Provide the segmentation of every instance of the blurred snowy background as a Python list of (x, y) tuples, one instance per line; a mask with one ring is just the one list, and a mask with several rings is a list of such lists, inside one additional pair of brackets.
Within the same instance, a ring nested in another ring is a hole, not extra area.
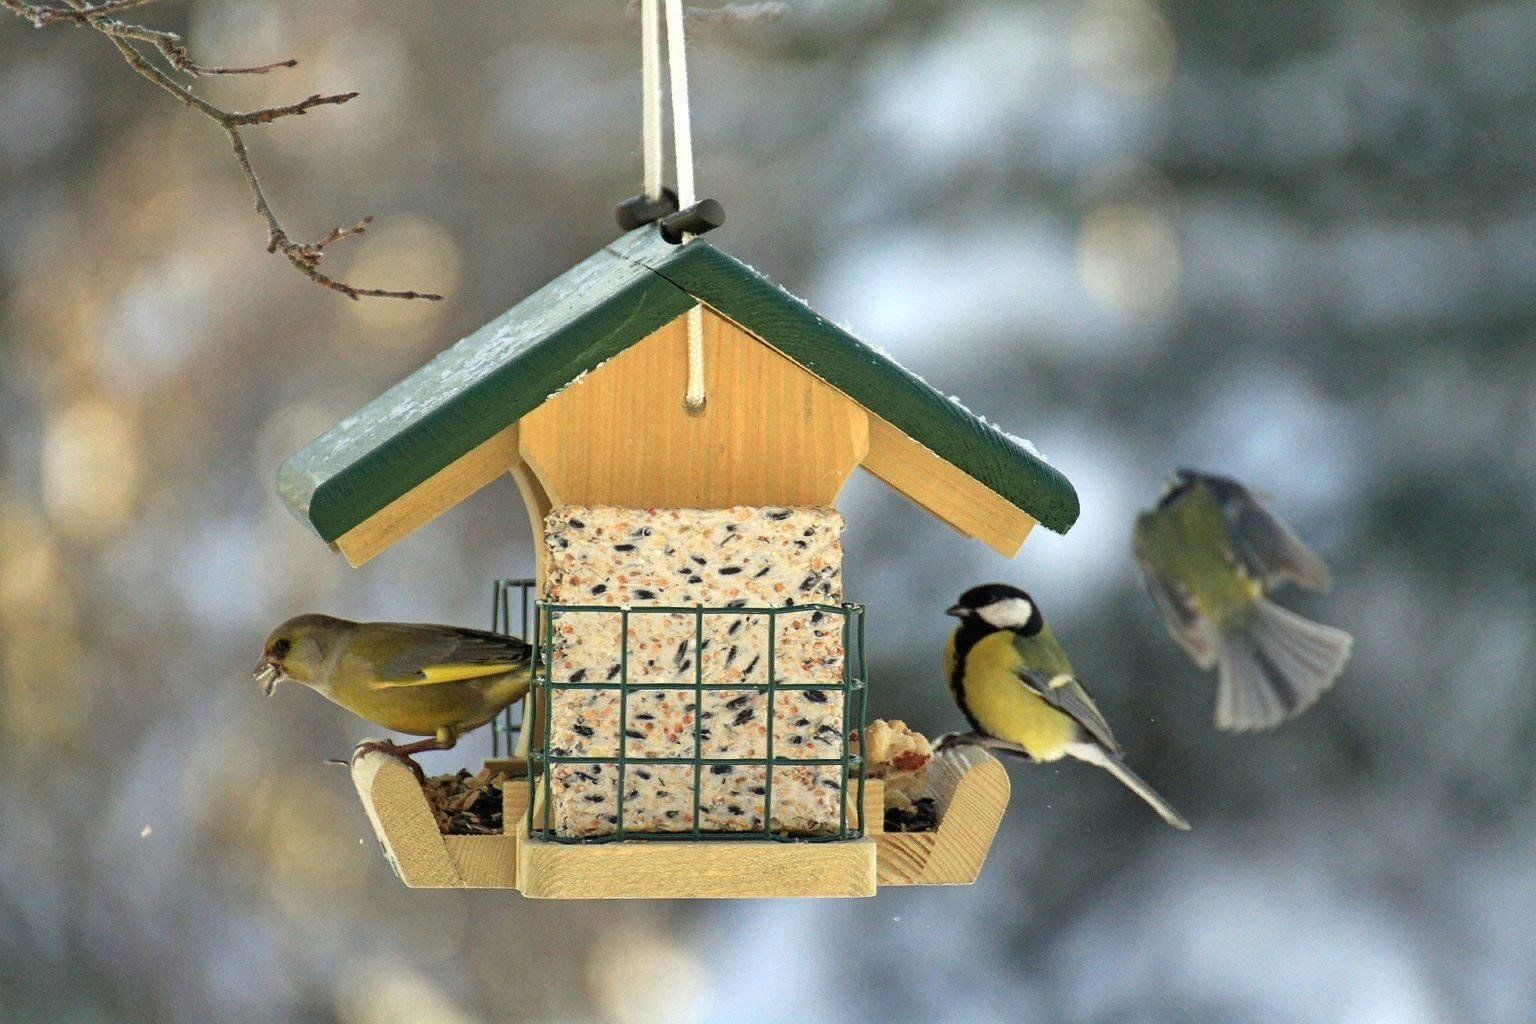
[[(495, 485), (358, 572), (347, 569), (281, 508), (271, 486), (280, 459), (423, 361), (614, 236), (610, 205), (638, 187), (638, 29), (620, 0), (490, 5), (192, 0), (148, 9), (146, 20), (187, 32), (195, 56), (218, 63), (300, 57), (295, 71), (207, 86), (237, 107), (356, 87), (361, 99), (249, 135), (278, 210), (303, 237), (374, 212), (376, 228), (331, 257), (354, 283), (441, 289), (445, 303), (350, 302), (314, 287), (262, 250), (263, 235), (219, 133), (132, 75), (94, 33), (0, 21), (0, 1020), (7, 1022), (487, 1022), (944, 1021), (1420, 1024), (1529, 1022), (1536, 1008), (1536, 6), (1528, 2), (794, 0), (778, 22), (700, 27), (691, 54), (701, 190), (726, 202), (731, 222), (712, 238), (994, 420), (1031, 439), (1077, 483), (1085, 512), (1067, 538), (1039, 532), (1011, 564), (958, 537), (867, 478), (847, 492), (849, 595), (871, 605), (874, 711), (937, 733), (960, 725), (935, 669), (947, 604), (965, 585), (998, 577), (1034, 590), (1142, 770), (1195, 822), (1193, 834), (1172, 834), (1102, 773), (1075, 766), (1012, 768), (1015, 799), (982, 881), (971, 889), (890, 891), (869, 902), (537, 905), (510, 894), (410, 893), (392, 878), (342, 771), (323, 766), (370, 729), (298, 689), (262, 701), (248, 673), (267, 627), (297, 611), (487, 624), (490, 578), (530, 569), (526, 516), (510, 482)], [(1254, 738), (1212, 733), (1212, 686), (1167, 639), (1133, 576), (1128, 524), (1176, 463), (1229, 472), (1263, 489), (1334, 564), (1336, 592), (1287, 603), (1356, 632), (1356, 657), (1337, 691), (1293, 726)], [(477, 763), (489, 740), (481, 734), (430, 767)]]

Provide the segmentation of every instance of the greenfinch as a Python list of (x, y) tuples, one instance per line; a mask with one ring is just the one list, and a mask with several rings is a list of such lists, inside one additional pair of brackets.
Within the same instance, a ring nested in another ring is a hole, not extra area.
[(1022, 590), (1005, 584), (988, 584), (967, 590), (946, 613), (960, 620), (945, 649), (945, 671), (953, 696), (974, 731), (969, 735), (947, 738), (940, 747), (971, 742), (1039, 762), (1052, 762), (1067, 756), (1105, 769), (1178, 830), (1189, 830), (1189, 823), (1162, 797), (1123, 762), (1122, 751), (1102, 713), (1075, 676), (1072, 666), (1031, 597)]
[(1139, 515), (1134, 526), (1134, 548), (1145, 585), (1170, 633), (1201, 669), (1218, 668), (1215, 725), (1233, 731), (1268, 729), (1296, 716), (1317, 701), (1336, 682), (1351, 654), (1352, 638), (1348, 633), (1301, 617), (1267, 599), (1266, 595), (1288, 581), (1312, 590), (1325, 590), (1330, 584), (1329, 568), (1253, 492), (1235, 480), (1185, 469), (1177, 471), (1155, 509)]
[(485, 724), (527, 692), (530, 680), (531, 646), (513, 637), (451, 626), (391, 623), (359, 623), (316, 613), (289, 619), (270, 634), (253, 675), (269, 697), (281, 680), (299, 683), (374, 724), (399, 732), (430, 738), (402, 746), (386, 741), (363, 745), (402, 758), (420, 775), (421, 771), (409, 755), (428, 750), (452, 748), (460, 734)]

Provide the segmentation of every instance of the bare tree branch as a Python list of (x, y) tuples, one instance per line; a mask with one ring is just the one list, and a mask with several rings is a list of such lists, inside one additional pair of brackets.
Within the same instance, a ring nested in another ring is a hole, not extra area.
[(315, 107), (344, 104), (359, 95), (355, 92), (316, 94), (294, 103), (242, 112), (219, 108), (157, 66), (137, 44), (153, 48), (170, 69), (194, 76), (260, 74), (297, 65), (293, 58), (249, 67), (204, 66), (193, 61), (178, 34), (121, 21), (110, 15), (150, 4), (158, 0), (63, 0), (65, 7), (34, 3), (29, 0), (0, 0), (0, 10), (8, 10), (39, 28), (63, 22), (94, 29), (107, 38), (132, 70), (184, 105), (216, 122), (226, 135), (253, 200), (254, 208), (267, 227), (267, 251), (281, 254), (299, 272), (317, 284), (355, 300), (364, 297), (440, 300), (442, 295), (420, 291), (357, 287), (333, 278), (318, 269), (326, 246), (340, 239), (362, 234), (373, 219), (369, 216), (350, 229), (335, 228), (316, 242), (299, 242), (292, 239), (275, 214), (253, 166), (241, 130), (247, 126), (264, 125), (284, 117), (302, 116)]

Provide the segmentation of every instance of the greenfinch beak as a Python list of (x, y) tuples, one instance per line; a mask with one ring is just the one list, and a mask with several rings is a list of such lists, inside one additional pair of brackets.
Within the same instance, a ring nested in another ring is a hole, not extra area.
[(263, 658), (257, 665), (253, 672), (254, 677), (261, 687), (264, 694), (269, 697), (273, 694), (277, 683), (281, 677), (281, 670), (275, 662), (268, 658)]

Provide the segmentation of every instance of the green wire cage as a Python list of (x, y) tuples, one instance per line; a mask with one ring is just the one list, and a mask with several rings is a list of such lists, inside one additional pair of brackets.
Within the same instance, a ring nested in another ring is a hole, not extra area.
[[(528, 578), (506, 578), (494, 580), (493, 589), (492, 631), (532, 643), (532, 627), (537, 613), (535, 581)], [(525, 712), (525, 701), (515, 701), (492, 724), (492, 757), (497, 758), (513, 756), (517, 750)]]
[[(863, 837), (864, 762), (849, 741), (864, 728), (867, 679), (863, 606), (851, 603), (752, 607), (569, 605), (536, 601), (531, 580), (497, 580), (494, 598), (494, 624), (497, 631), (527, 637), (532, 626), (538, 639), (530, 696), (525, 708), (506, 713), (496, 726), (493, 742), (496, 752), (514, 750), (529, 708), (539, 709), (527, 747), (529, 796), (527, 818), (530, 837), (561, 843), (603, 843), (627, 840), (769, 840), (781, 842), (829, 842)], [(761, 618), (768, 632), (766, 681), (755, 684), (711, 680), (703, 657), (692, 658), (692, 682), (636, 682), (630, 678), (630, 623), (642, 616), (679, 616), (692, 619), (694, 652), (706, 649), (705, 621), (716, 617)], [(779, 624), (785, 615), (816, 614), (838, 621), (842, 655), (839, 682), (792, 682), (782, 679), (775, 663)], [(572, 616), (615, 616), (620, 632), (620, 659), (616, 674), (601, 681), (554, 679), (556, 619)], [(760, 695), (768, 711), (763, 756), (706, 756), (705, 693), (724, 689)], [(693, 699), (683, 709), (691, 717), (692, 751), (683, 757), (632, 753), (631, 741), (641, 738), (627, 729), (630, 696), (642, 691), (690, 691)], [(822, 703), (835, 693), (841, 697), (842, 723), (836, 757), (787, 757), (775, 749), (780, 695), (801, 694)], [(574, 691), (612, 694), (618, 705), (615, 753), (607, 756), (559, 749), (552, 743), (552, 707), (562, 694)], [(553, 820), (553, 777), (561, 765), (577, 772), (613, 770), (615, 803), (603, 835), (563, 835)], [(649, 779), (648, 770), (665, 764), (692, 768), (691, 813), (681, 829), (661, 831), (632, 828), (626, 821), (626, 801), (635, 799), (631, 771)], [(820, 784), (837, 791), (836, 823), (826, 822), (809, 834), (774, 825), (775, 781), (793, 770), (826, 771)], [(730, 808), (756, 822), (756, 827), (705, 828), (703, 809), (706, 774), (740, 771), (761, 772), (762, 783), (750, 789), (761, 800), (760, 811)], [(516, 618), (520, 635), (510, 628)]]

